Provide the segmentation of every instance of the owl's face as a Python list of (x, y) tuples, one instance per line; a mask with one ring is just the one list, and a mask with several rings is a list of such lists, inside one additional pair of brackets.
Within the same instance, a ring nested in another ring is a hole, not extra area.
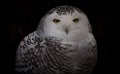
[(89, 32), (89, 28), (90, 29), (88, 25), (89, 25), (89, 22), (86, 15), (81, 11), (76, 10), (78, 9), (72, 8), (68, 8), (64, 6), (62, 8), (62, 5), (60, 9), (60, 7), (57, 9), (56, 9), (51, 13), (45, 17), (43, 22), (44, 28), (43, 27), (44, 31), (45, 35), (46, 35), (59, 38), (62, 39), (68, 40), (68, 41), (70, 40), (77, 41), (79, 37), (79, 39), (85, 38), (88, 34)]

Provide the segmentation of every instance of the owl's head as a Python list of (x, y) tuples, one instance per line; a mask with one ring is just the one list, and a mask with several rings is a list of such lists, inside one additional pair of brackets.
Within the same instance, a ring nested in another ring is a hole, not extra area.
[(83, 11), (75, 7), (71, 6), (59, 6), (55, 8), (54, 8), (47, 13), (42, 19), (38, 27), (38, 30), (41, 30), (38, 32), (42, 31), (44, 35), (50, 36), (58, 38), (71, 40), (71, 39), (75, 40), (79, 38), (81, 39), (86, 37), (91, 30), (89, 21), (87, 17)]

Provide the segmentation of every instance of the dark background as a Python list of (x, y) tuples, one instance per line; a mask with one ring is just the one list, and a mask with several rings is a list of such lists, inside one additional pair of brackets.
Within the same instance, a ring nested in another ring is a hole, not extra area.
[(2, 58), (1, 68), (3, 69), (0, 74), (14, 74), (15, 55), (19, 42), (27, 35), (32, 32), (36, 29), (40, 19), (44, 16), (46, 12), (50, 10), (52, 8), (59, 5), (72, 5), (77, 7), (83, 10), (87, 15), (93, 28), (93, 33), (96, 39), (98, 46), (98, 63), (93, 73), (94, 74), (104, 74), (115, 73), (120, 69), (116, 67), (119, 65), (119, 64), (117, 60), (115, 59), (118, 59), (118, 53), (115, 51), (119, 49), (115, 46), (117, 46), (117, 42), (116, 44), (115, 40), (116, 37), (115, 32), (116, 34), (115, 30), (116, 30), (115, 26), (117, 26), (115, 23), (115, 17), (117, 13), (116, 14), (117, 7), (115, 3), (115, 1), (94, 0), (53, 0), (41, 0), (34, 2), (36, 1), (18, 1), (20, 0), (13, 2), (8, 2), (3, 6), (6, 6), (4, 12), (5, 10), (5, 20), (6, 25), (4, 26), (8, 27), (4, 29), (5, 33), (3, 35), (5, 36), (5, 40), (6, 40), (4, 48), (1, 54), (5, 57)]

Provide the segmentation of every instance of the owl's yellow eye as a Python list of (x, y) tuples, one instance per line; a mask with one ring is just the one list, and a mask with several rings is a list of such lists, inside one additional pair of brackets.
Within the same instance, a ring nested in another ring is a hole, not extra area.
[(79, 22), (79, 18), (75, 18), (76, 19), (72, 19), (74, 20), (72, 21), (76, 23)]
[(61, 21), (58, 19), (53, 19), (54, 24), (55, 23), (59, 23)]

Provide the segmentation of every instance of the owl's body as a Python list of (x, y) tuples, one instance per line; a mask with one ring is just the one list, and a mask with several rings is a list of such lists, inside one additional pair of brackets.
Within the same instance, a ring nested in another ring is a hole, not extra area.
[(17, 51), (16, 60), (16, 70), (15, 68), (16, 73), (25, 74), (90, 74), (96, 63), (97, 57), (97, 51), (96, 42), (93, 35), (91, 31), (91, 28), (88, 20), (87, 19), (87, 18), (83, 12), (73, 7), (69, 6), (61, 6), (54, 9), (53, 9), (44, 17), (43, 18), (38, 26), (37, 30), (31, 33), (23, 39), (20, 44)]

